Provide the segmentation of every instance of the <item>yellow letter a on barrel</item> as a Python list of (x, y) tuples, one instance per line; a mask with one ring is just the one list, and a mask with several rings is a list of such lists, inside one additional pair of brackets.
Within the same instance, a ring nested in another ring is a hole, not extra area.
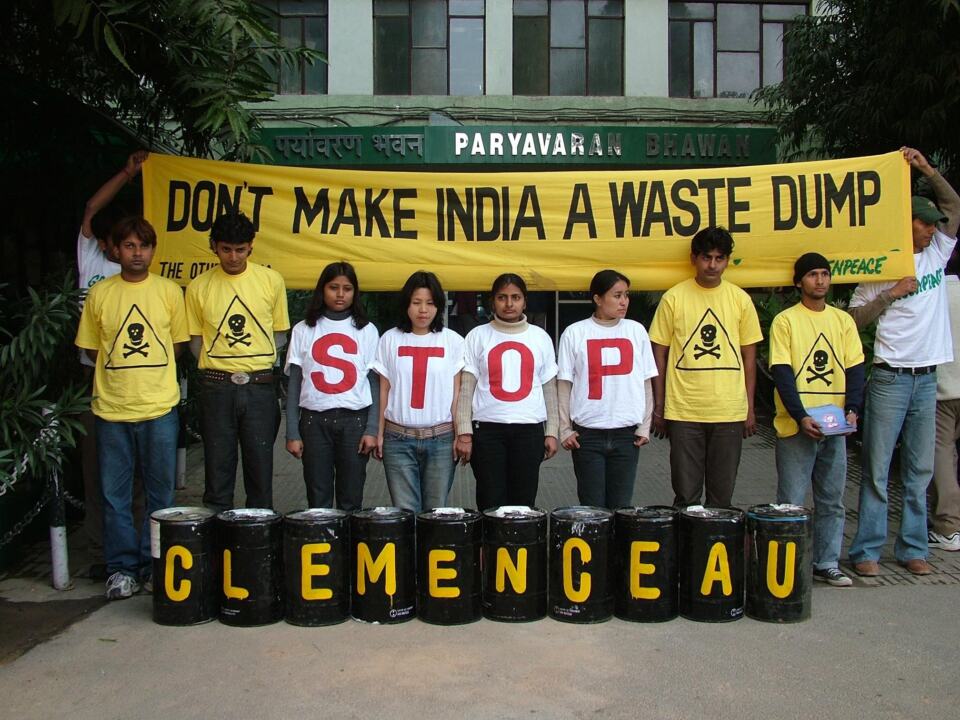
[(709, 554), (701, 586), (701, 595), (708, 596), (712, 593), (712, 586), (716, 581), (720, 581), (723, 595), (729, 597), (732, 593), (732, 584), (726, 546), (721, 542), (716, 542), (711, 548)]
[(787, 542), (785, 550), (784, 582), (779, 583), (777, 579), (778, 551), (779, 542), (770, 539), (768, 546), (766, 577), (767, 586), (770, 593), (775, 597), (781, 599), (788, 597), (794, 588), (796, 552), (796, 542)]
[(394, 543), (386, 543), (374, 563), (369, 547), (365, 542), (360, 542), (357, 547), (357, 559), (356, 590), (359, 595), (365, 595), (368, 575), (370, 583), (376, 583), (382, 574), (386, 573), (384, 592), (389, 596), (393, 596), (396, 592), (397, 581), (396, 576), (396, 548)]
[(566, 540), (563, 546), (562, 555), (562, 572), (564, 593), (570, 602), (583, 603), (589, 598), (591, 590), (591, 575), (587, 572), (581, 572), (580, 577), (579, 589), (575, 589), (573, 583), (572, 555), (575, 548), (579, 552), (582, 563), (586, 564), (591, 561), (592, 553), (590, 546), (582, 539), (573, 537)]

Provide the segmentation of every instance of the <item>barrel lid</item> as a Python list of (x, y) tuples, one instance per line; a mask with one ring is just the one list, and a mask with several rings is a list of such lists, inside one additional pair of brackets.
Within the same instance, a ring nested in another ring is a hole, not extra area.
[(661, 520), (663, 521), (675, 519), (678, 510), (670, 506), (641, 506), (620, 508), (615, 511), (617, 515), (628, 517), (632, 519), (639, 519), (655, 521)]
[(788, 504), (765, 504), (751, 506), (748, 510), (748, 516), (758, 518), (789, 521), (790, 520), (803, 520), (808, 519), (811, 515), (811, 511), (803, 506)]
[(681, 515), (702, 519), (723, 520), (738, 520), (742, 518), (743, 514), (741, 510), (734, 508), (705, 507), (701, 505), (689, 506), (681, 510)]
[(541, 518), (546, 515), (545, 511), (528, 506), (513, 505), (509, 506), (502, 506), (495, 508), (486, 510), (483, 514), (490, 517), (511, 519), (532, 518)]
[(280, 515), (271, 509), (263, 508), (238, 508), (221, 512), (216, 516), (218, 520), (225, 522), (238, 523), (261, 522), (268, 522), (280, 518)]
[(175, 522), (196, 522), (205, 520), (213, 517), (216, 513), (208, 508), (200, 507), (171, 507), (158, 510), (151, 513), (151, 518), (158, 521)]
[(613, 512), (604, 508), (589, 506), (572, 506), (555, 509), (551, 514), (554, 518), (579, 522), (603, 520), (613, 517)]
[(284, 518), (294, 521), (322, 521), (342, 518), (346, 517), (350, 514), (342, 510), (330, 508), (310, 508), (303, 510), (290, 512)]
[(395, 507), (387, 507), (380, 506), (376, 507), (362, 509), (353, 513), (354, 518), (383, 521), (403, 519), (414, 516), (412, 511)]
[(480, 517), (479, 513), (474, 510), (454, 507), (439, 507), (418, 514), (417, 518), (424, 521), (453, 522), (472, 520)]

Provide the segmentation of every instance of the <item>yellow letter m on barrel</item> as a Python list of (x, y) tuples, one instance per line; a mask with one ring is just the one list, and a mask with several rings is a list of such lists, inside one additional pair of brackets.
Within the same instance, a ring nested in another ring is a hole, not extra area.
[(394, 543), (386, 543), (374, 562), (369, 548), (365, 542), (360, 542), (357, 547), (356, 592), (360, 595), (366, 595), (366, 586), (368, 576), (370, 583), (376, 583), (385, 572), (384, 593), (392, 597), (396, 592), (397, 581), (396, 576), (396, 547)]

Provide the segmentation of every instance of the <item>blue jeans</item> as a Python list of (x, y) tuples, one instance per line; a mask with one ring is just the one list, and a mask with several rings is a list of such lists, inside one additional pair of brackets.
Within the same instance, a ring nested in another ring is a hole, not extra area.
[(301, 407), (300, 412), (299, 428), (303, 444), (302, 463), (308, 503), (310, 508), (331, 508), (336, 497), (336, 507), (348, 512), (359, 510), (362, 506), (368, 456), (357, 452), (366, 424), (369, 409), (353, 410), (340, 408), (317, 412)]
[(204, 380), (201, 384), (200, 400), (201, 410), (201, 433), (203, 437), (205, 474), (204, 505), (218, 512), (233, 508), (238, 454), (238, 442), (242, 455), (242, 465), (247, 508), (273, 508), (272, 487), (274, 444), (280, 424), (280, 411), (274, 383), (252, 383), (245, 385)]
[(843, 530), (845, 518), (843, 500), (847, 467), (846, 440), (845, 436), (831, 436), (818, 441), (799, 432), (791, 437), (776, 439), (776, 461), (778, 477), (777, 502), (803, 506), (812, 481), (814, 502), (813, 565), (815, 569), (838, 568), (843, 538)]
[(631, 505), (633, 496), (639, 453), (639, 448), (634, 445), (635, 427), (608, 429), (592, 429), (575, 425), (580, 448), (572, 450), (572, 458), (577, 482), (579, 504), (614, 509)]
[[(172, 506), (174, 498), (177, 441), (179, 433), (178, 411), (174, 407), (169, 413), (151, 420), (135, 422), (113, 422), (96, 418), (96, 432), (103, 505), (104, 556), (108, 575), (118, 571), (135, 578), (149, 575), (151, 567), (149, 517), (152, 512)], [(135, 467), (140, 469), (146, 500), (146, 510), (139, 536), (134, 526), (132, 502)]]
[(912, 559), (925, 558), (928, 554), (926, 506), (926, 491), (933, 473), (935, 439), (936, 373), (915, 376), (895, 373), (875, 366), (868, 384), (863, 431), (863, 469), (859, 500), (859, 525), (849, 553), (851, 562), (878, 561), (887, 535), (887, 488), (889, 469), (898, 436), (902, 436), (900, 452), (901, 480), (903, 488), (903, 507), (900, 527), (894, 550), (896, 560), (902, 563)]
[(394, 506), (419, 513), (423, 510), (444, 506), (454, 478), (455, 463), (453, 457), (454, 433), (450, 432), (434, 438), (417, 439), (389, 431), (384, 432), (383, 463), (390, 495)]

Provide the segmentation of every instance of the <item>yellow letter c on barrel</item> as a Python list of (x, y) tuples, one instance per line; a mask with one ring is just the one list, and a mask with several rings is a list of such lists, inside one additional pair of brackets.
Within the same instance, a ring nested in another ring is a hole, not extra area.
[(574, 588), (573, 579), (572, 556), (574, 550), (578, 551), (583, 564), (590, 563), (592, 556), (590, 545), (580, 538), (573, 537), (565, 540), (562, 551), (562, 570), (564, 594), (570, 602), (583, 603), (589, 598), (591, 591), (591, 574), (585, 571), (580, 574), (579, 588)]

